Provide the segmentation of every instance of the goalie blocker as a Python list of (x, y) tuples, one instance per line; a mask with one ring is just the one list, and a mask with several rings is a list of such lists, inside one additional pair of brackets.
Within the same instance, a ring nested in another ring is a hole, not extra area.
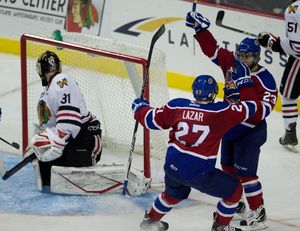
[[(117, 164), (114, 163), (110, 164), (104, 164), (88, 167), (70, 167), (52, 166), (51, 171), (51, 181), (50, 188), (51, 192), (56, 193), (74, 195), (91, 195), (108, 194), (121, 193), (123, 185), (124, 176), (126, 171), (126, 169), (123, 164)], [(145, 194), (150, 186), (151, 178), (145, 178), (142, 172), (136, 169), (131, 169), (129, 174), (128, 183), (128, 194), (131, 196), (139, 196)], [(41, 188), (38, 184), (38, 188), (41, 189)], [(38, 179), (37, 182), (41, 182)]]

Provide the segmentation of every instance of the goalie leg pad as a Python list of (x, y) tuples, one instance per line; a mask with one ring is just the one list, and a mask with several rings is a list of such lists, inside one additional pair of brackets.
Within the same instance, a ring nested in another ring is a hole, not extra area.
[(151, 178), (146, 178), (143, 174), (143, 173), (136, 169), (132, 168), (129, 173), (128, 180), (128, 194), (131, 196), (140, 196), (146, 193), (147, 191), (150, 187), (151, 182)]
[[(125, 174), (126, 172), (125, 168), (123, 164), (114, 164), (103, 164), (94, 166), (86, 167), (68, 167), (52, 166), (51, 171), (51, 192), (56, 193), (68, 194), (73, 195), (93, 195), (110, 194), (121, 193)], [(151, 179), (145, 178), (141, 172), (137, 170), (133, 169), (129, 172), (128, 185), (128, 191), (129, 195), (134, 196), (138, 196), (142, 195), (146, 193), (150, 185)]]

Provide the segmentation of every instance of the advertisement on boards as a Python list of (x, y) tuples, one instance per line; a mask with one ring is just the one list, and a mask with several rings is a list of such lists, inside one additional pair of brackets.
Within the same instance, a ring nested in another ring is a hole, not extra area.
[[(167, 70), (172, 73), (183, 74), (191, 76), (196, 76), (202, 73), (209, 73), (215, 76), (219, 82), (223, 80), (223, 75), (220, 69), (212, 63), (210, 59), (203, 54), (198, 44), (193, 37), (195, 31), (185, 25), (185, 18), (187, 13), (192, 10), (192, 2), (168, 0), (146, 0), (142, 1), (138, 0), (130, 0), (130, 4), (123, 0), (111, 0), (106, 2), (101, 32), (101, 36), (111, 38), (125, 42), (137, 44), (148, 47), (153, 33), (158, 29), (161, 24), (165, 24), (166, 28), (166, 33), (155, 46), (166, 52), (167, 62)], [(224, 23), (226, 25), (256, 34), (263, 31), (269, 31), (279, 36), (285, 36), (284, 20), (280, 19), (244, 12), (202, 4), (200, 0), (197, 6), (196, 11), (201, 13), (210, 20), (210, 25), (209, 29), (216, 39), (220, 46), (234, 52), (237, 46), (247, 35), (219, 27), (215, 23), (217, 14), (221, 10), (225, 10)], [(287, 61), (287, 56), (267, 50), (262, 49), (261, 56), (261, 64), (265, 66), (272, 72), (279, 82), (284, 67)]]
[(19, 39), (20, 35), (24, 33), (35, 34), (47, 34), (52, 32), (57, 29), (70, 32), (79, 32), (88, 34), (99, 35), (104, 4), (104, 0), (21, 0), (0, 0), (0, 37), (7, 37)]

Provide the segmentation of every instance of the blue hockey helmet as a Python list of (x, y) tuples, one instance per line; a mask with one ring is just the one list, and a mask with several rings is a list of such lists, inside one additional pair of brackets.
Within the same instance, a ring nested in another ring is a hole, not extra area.
[(195, 99), (197, 100), (204, 101), (214, 101), (215, 98), (218, 93), (218, 86), (216, 81), (212, 76), (208, 75), (198, 75), (200, 76), (196, 77), (192, 85), (193, 94)]
[(238, 58), (239, 60), (241, 55), (252, 56), (254, 57), (254, 64), (256, 64), (258, 63), (260, 59), (260, 55), (261, 49), (259, 44), (257, 40), (252, 38), (246, 37), (246, 38), (242, 40), (240, 44), (237, 46), (236, 53), (237, 58)]

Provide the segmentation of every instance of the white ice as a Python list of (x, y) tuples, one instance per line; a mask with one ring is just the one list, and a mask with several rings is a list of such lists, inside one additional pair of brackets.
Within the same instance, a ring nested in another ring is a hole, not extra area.
[[(293, 153), (285, 151), (278, 143), (278, 138), (283, 134), (283, 126), (280, 113), (274, 112), (268, 117), (268, 140), (262, 149), (259, 166), (259, 175), (263, 186), (265, 203), (268, 219), (269, 230), (276, 231), (300, 231), (300, 153)], [(115, 209), (116, 213), (111, 212), (106, 214), (100, 212), (93, 215), (80, 215), (76, 214), (66, 215), (31, 215), (23, 213), (0, 211), (0, 231), (71, 231), (94, 230), (116, 231), (121, 230), (127, 231), (139, 230), (139, 225), (144, 213), (144, 209), (133, 204), (129, 197), (122, 200), (121, 196), (108, 198), (107, 206), (111, 206), (112, 210)], [(0, 68), (1, 72), (0, 79), (0, 106), (3, 112), (2, 120), (0, 123), (0, 136), (10, 141), (21, 142), (20, 66), (20, 62), (17, 56), (0, 54)], [(190, 199), (191, 203), (175, 208), (168, 214), (163, 219), (169, 223), (171, 231), (209, 231), (212, 223), (212, 214), (214, 210), (217, 199), (195, 191), (192, 191)], [(170, 90), (171, 97), (191, 97), (190, 93), (174, 90)], [(17, 152), (2, 142), (0, 144), (0, 150), (6, 153), (17, 154)], [(14, 187), (12, 190), (8, 191), (7, 200), (3, 199), (0, 203), (8, 203), (13, 200), (16, 192)], [(10, 179), (0, 184), (0, 191), (1, 191)], [(44, 205), (33, 204), (37, 210)], [(17, 188), (17, 190), (25, 194), (30, 192), (22, 192), (23, 188)], [(154, 188), (151, 193), (156, 192)]]

